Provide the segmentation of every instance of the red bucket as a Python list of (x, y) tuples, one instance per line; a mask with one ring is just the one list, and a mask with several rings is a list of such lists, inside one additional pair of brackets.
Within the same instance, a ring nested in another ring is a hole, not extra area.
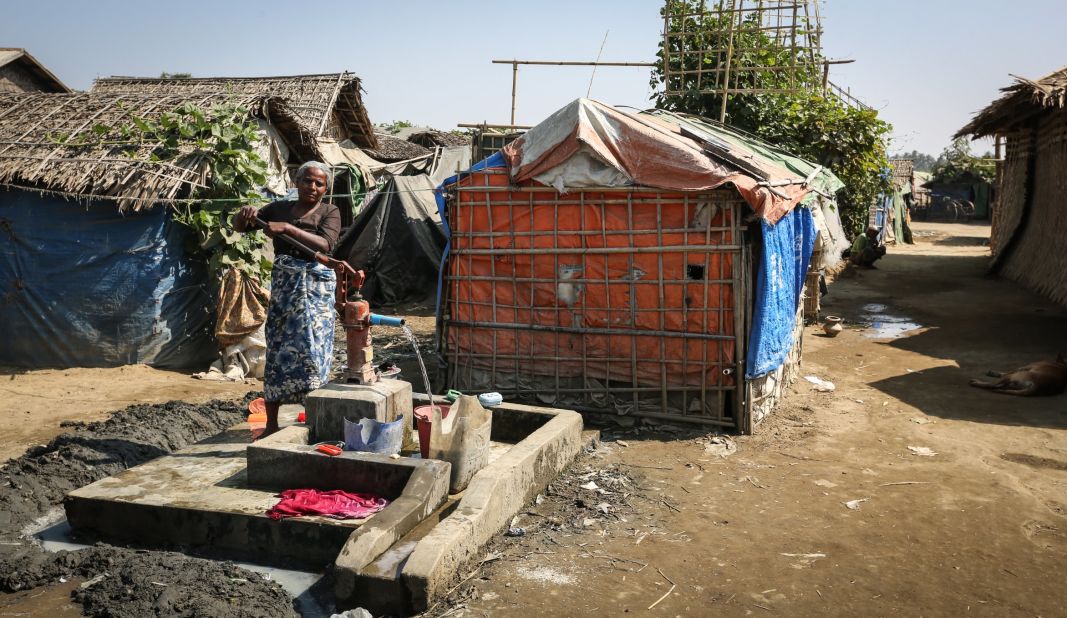
[(428, 459), (430, 437), (432, 424), (432, 407), (436, 407), (440, 409), (442, 419), (448, 416), (450, 409), (450, 404), (434, 404), (434, 406), (428, 405), (418, 406), (414, 408), (414, 415), (417, 420), (417, 425), (420, 447), (420, 454), (423, 459)]

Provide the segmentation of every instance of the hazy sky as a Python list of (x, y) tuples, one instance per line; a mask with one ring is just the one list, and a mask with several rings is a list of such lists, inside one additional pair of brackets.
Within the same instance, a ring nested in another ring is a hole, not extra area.
[[(113, 0), (36, 0), (9, 4), (0, 23), (0, 46), (25, 47), (72, 88), (87, 89), (96, 76), (123, 75), (158, 76), (160, 72), (190, 72), (197, 76), (247, 76), (352, 71), (364, 79), (365, 101), (373, 122), (405, 120), (451, 130), (459, 122), (508, 122), (510, 110), (511, 66), (490, 64), (490, 59), (593, 60), (607, 31), (603, 61), (653, 61), (663, 25), (658, 13), (663, 0), (546, 0), (508, 3), (431, 0), (285, 3), (270, 0), (238, 1), (133, 2)], [(893, 152), (915, 149), (937, 155), (955, 132), (1011, 82), (1009, 72), (1035, 79), (1067, 64), (1067, 9), (1063, 0), (892, 0), (827, 0), (823, 3), (824, 51), (828, 57), (856, 59), (854, 64), (835, 67), (830, 78), (879, 110), (895, 126)], [(517, 123), (534, 124), (588, 90), (591, 68), (519, 67)], [(651, 91), (648, 68), (599, 68), (590, 95), (611, 104), (647, 107)]]

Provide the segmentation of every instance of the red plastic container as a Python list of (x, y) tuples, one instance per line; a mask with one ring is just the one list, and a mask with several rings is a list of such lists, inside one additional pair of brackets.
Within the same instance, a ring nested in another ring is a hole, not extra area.
[(417, 427), (419, 439), (421, 458), (428, 459), (429, 446), (432, 423), (432, 407), (436, 407), (440, 409), (442, 419), (448, 416), (450, 409), (450, 404), (434, 404), (434, 406), (428, 405), (414, 407), (414, 415), (417, 421)]

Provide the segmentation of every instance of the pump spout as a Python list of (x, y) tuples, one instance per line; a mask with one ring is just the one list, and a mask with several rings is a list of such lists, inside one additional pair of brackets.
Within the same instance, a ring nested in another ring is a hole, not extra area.
[(405, 325), (405, 319), (392, 316), (387, 316), (371, 313), (369, 317), (369, 323), (373, 326), (383, 326), (400, 327)]

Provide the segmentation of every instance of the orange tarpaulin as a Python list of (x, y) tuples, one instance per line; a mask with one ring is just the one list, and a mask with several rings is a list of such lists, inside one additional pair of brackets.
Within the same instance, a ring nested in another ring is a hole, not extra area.
[(450, 207), (449, 220), (452, 236), (448, 274), (449, 356), (470, 358), (474, 365), (491, 371), (495, 365), (510, 369), (517, 358), (527, 359), (521, 370), (530, 375), (584, 376), (648, 386), (735, 385), (735, 376), (721, 370), (734, 368), (735, 356), (734, 260), (738, 251), (737, 216), (742, 203), (735, 194), (722, 191), (700, 196), (650, 190), (586, 190), (562, 196), (533, 182), (507, 190), (509, 179), (502, 169), (472, 174), (460, 182), (458, 200)]

